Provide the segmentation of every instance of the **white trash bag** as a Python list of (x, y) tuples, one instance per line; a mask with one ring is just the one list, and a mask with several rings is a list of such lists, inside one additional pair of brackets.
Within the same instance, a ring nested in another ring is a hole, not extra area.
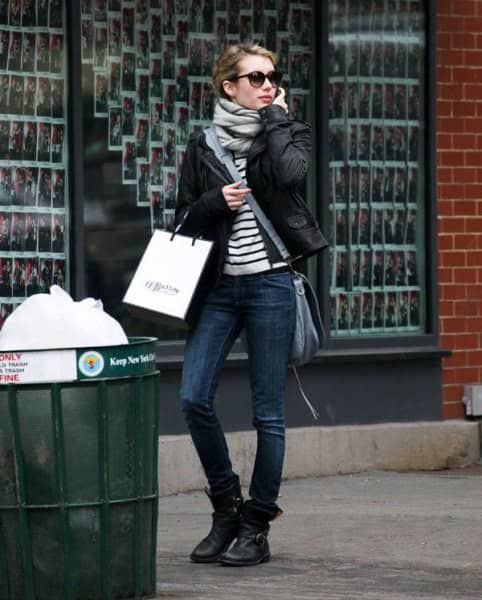
[(31, 296), (15, 309), (6, 320), (0, 332), (0, 350), (28, 350), (107, 346), (128, 344), (128, 340), (120, 324), (103, 310), (102, 301), (87, 298), (79, 302), (74, 301), (68, 293), (57, 285), (52, 285), (49, 294), (40, 293)]

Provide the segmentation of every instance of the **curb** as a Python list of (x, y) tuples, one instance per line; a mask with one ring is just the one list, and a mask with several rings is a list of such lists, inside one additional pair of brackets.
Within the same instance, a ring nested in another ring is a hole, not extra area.
[[(415, 470), (435, 470), (467, 466), (480, 461), (482, 431), (478, 423), (459, 420), (440, 422), (392, 423), (357, 426), (292, 428), (287, 430), (287, 445), (283, 479), (290, 479), (376, 470), (410, 471)], [(206, 480), (189, 435), (175, 436), (160, 436), (159, 441), (159, 495), (163, 496), (200, 489), (206, 486)], [(244, 486), (249, 482), (256, 449), (256, 431), (244, 431), (226, 434), (234, 469), (240, 476), (241, 482)]]

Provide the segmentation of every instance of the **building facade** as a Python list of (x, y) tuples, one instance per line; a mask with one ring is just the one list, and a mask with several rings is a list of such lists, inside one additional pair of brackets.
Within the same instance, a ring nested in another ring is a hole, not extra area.
[(443, 372), (443, 414), (445, 418), (456, 418), (464, 415), (463, 396), (463, 385), (481, 382), (482, 370), (482, 146), (481, 128), (482, 122), (482, 3), (477, 1), (451, 2), (438, 0), (437, 7), (437, 170), (439, 267), (441, 343), (452, 351), (452, 355), (444, 359)]
[[(153, 228), (170, 228), (174, 213), (177, 181), (188, 137), (210, 123), (215, 101), (210, 80), (213, 58), (227, 43), (254, 40), (276, 51), (292, 116), (312, 123), (315, 152), (306, 196), (331, 244), (328, 250), (303, 266), (317, 289), (327, 332), (327, 343), (314, 362), (301, 370), (303, 384), (326, 425), (435, 420), (463, 415), (462, 386), (480, 380), (481, 359), (480, 268), (478, 196), (482, 178), (481, 145), (477, 131), (481, 66), (482, 3), (476, 1), (366, 0), (293, 1), (289, 0), (62, 0), (9, 0), (0, 8), (0, 313), (3, 320), (23, 299), (56, 283), (66, 287), (77, 299), (87, 295), (102, 298), (106, 310), (120, 321), (129, 335), (154, 335), (159, 338), (158, 355), (162, 384), (161, 433), (185, 432), (177, 401), (185, 332), (134, 319), (122, 304), (122, 298)], [(231, 354), (219, 389), (220, 410), (230, 430), (246, 429), (250, 424), (247, 360), (240, 343)], [(288, 385), (287, 422), (291, 427), (313, 423), (291, 376)]]

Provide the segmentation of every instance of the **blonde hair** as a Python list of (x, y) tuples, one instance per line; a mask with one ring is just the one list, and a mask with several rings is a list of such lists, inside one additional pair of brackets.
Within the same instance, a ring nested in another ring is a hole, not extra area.
[(276, 67), (276, 55), (269, 50), (257, 44), (234, 44), (226, 47), (218, 58), (213, 67), (212, 78), (215, 90), (221, 97), (228, 98), (224, 91), (223, 82), (227, 80), (233, 80), (238, 74), (238, 64), (245, 56), (262, 56), (268, 58)]

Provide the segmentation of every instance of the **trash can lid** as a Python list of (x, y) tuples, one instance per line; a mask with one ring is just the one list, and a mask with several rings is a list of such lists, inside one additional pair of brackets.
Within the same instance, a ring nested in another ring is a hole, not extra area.
[(56, 349), (0, 351), (0, 385), (63, 382), (125, 377), (139, 376), (155, 372), (156, 366), (155, 346), (156, 338), (152, 337), (131, 337), (127, 345)]

